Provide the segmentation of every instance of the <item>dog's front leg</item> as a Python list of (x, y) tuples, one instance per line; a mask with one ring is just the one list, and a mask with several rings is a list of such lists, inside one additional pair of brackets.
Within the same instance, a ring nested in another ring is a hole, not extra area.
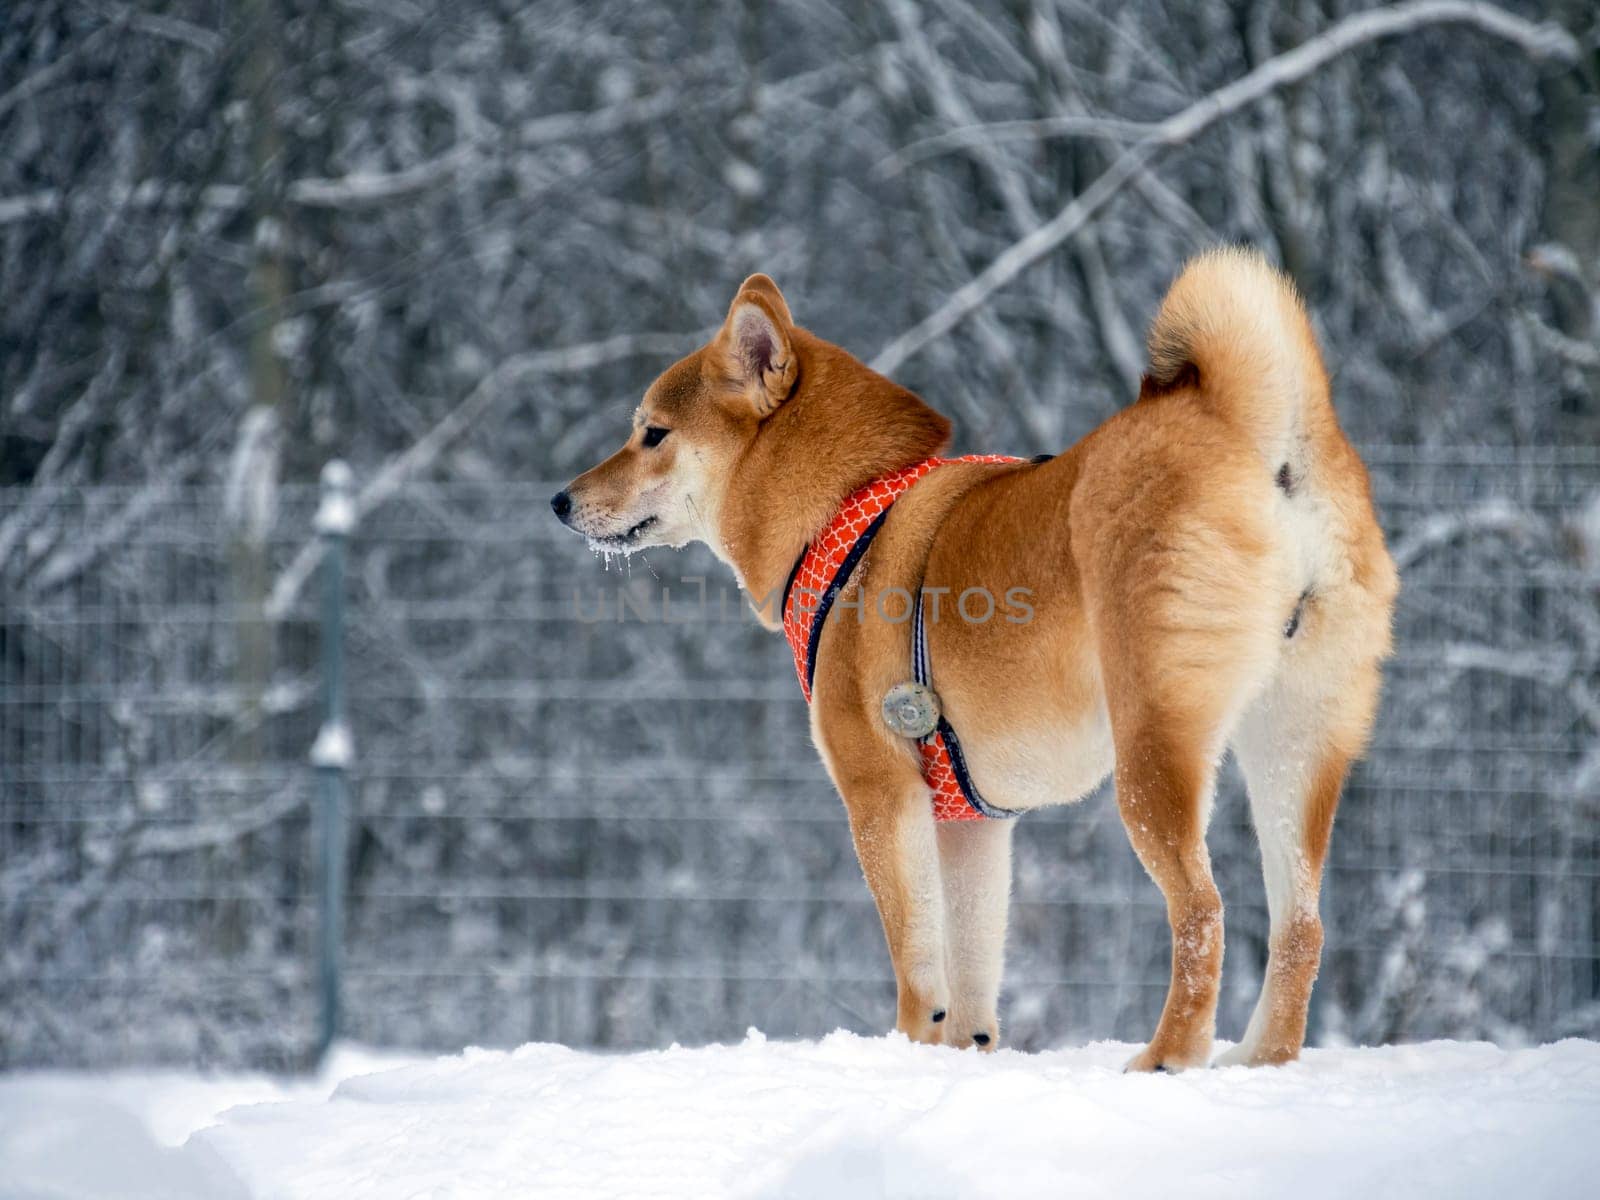
[(947, 967), (953, 992), (951, 1013), (946, 1026), (944, 1044), (960, 1047), (975, 1045), (989, 1051), (999, 1046), (998, 999), (1002, 976), (1011, 876), (1012, 820), (949, 821), (936, 826), (945, 900)]
[(944, 907), (937, 842), (930, 798), (920, 779), (842, 787), (858, 857), (881, 918), (896, 977), (898, 997), (897, 1029), (919, 1043), (940, 1043), (952, 1002), (945, 958)]

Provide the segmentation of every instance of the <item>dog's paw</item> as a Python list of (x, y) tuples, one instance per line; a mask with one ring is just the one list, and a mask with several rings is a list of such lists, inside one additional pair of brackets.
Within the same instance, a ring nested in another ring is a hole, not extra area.
[(1263, 1046), (1252, 1046), (1246, 1043), (1241, 1043), (1228, 1049), (1218, 1056), (1212, 1065), (1216, 1067), (1243, 1066), (1251, 1067), (1283, 1065), (1298, 1058), (1298, 1049), (1274, 1048)]
[(927, 1044), (946, 1044), (951, 1036), (951, 994), (941, 963), (933, 966), (922, 964), (918, 969), (907, 972), (899, 981), (896, 1012), (896, 1029), (915, 1042)]
[(1162, 1047), (1152, 1042), (1124, 1065), (1124, 1073), (1174, 1073), (1193, 1068), (1206, 1066), (1209, 1058), (1208, 1049), (1184, 1051), (1176, 1047)]
[(958, 1008), (945, 1024), (943, 1043), (958, 1050), (976, 1047), (982, 1051), (991, 1052), (999, 1047), (998, 1022), (992, 1017), (988, 1019), (974, 1018), (969, 1014), (965, 1014)]
[(950, 1027), (947, 1019), (948, 1011), (946, 1007), (921, 1006), (911, 1011), (901, 1010), (895, 1028), (913, 1042), (936, 1045), (948, 1043), (947, 1031)]

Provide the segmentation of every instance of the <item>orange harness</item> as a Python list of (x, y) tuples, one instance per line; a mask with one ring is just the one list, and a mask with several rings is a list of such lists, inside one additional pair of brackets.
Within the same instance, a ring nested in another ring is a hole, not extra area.
[[(791, 572), (783, 598), (783, 625), (805, 699), (811, 702), (817, 651), (827, 614), (900, 495), (933, 470), (952, 463), (1010, 464), (1025, 460), (1002, 455), (975, 455), (958, 458), (930, 458), (875, 481), (849, 496), (820, 535), (807, 545)], [(1019, 814), (986, 803), (972, 782), (953, 727), (940, 715), (935, 730), (917, 741), (923, 777), (931, 792), (935, 820), (946, 821), (1012, 817)], [(924, 626), (922, 595), (919, 585), (912, 614), (914, 675), (918, 683), (932, 687)]]

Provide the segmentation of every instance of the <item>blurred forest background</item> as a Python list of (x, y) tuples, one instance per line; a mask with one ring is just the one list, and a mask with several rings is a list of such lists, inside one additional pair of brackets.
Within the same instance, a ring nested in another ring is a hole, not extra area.
[[(890, 1024), (892, 980), (838, 804), (812, 754), (783, 645), (738, 617), (729, 581), (706, 555), (655, 553), (610, 577), (548, 519), (548, 491), (619, 443), (643, 386), (717, 324), (744, 274), (773, 274), (802, 324), (884, 368), (955, 418), (957, 451), (1058, 451), (1135, 395), (1145, 322), (1184, 257), (1220, 240), (1259, 244), (1298, 280), (1324, 338), (1342, 421), (1366, 451), (1406, 584), (1397, 657), (1372, 762), (1355, 777), (1336, 834), (1315, 1038), (1491, 1036), (1513, 1041), (1600, 1031), (1600, 14), (1591, 0), (1484, 5), (1428, 0), (1383, 10), (1338, 0), (1222, 2), (705, 0), (684, 3), (313, 0), (9, 0), (0, 24), (0, 1064), (168, 1059), (279, 1065), (299, 1061), (313, 1025), (310, 743), (317, 727), (315, 479), (331, 457), (350, 461), (358, 483), (348, 622), (355, 746), (347, 942), (350, 1033), (367, 1040), (449, 1048), (547, 1038), (610, 1046)], [(1163, 912), (1102, 797), (1025, 822), (1004, 1022), (1013, 1045), (1148, 1032), (1166, 980)], [(1260, 974), (1265, 932), (1253, 839), (1238, 798), (1221, 804), (1212, 841), (1230, 913), (1222, 1034), (1237, 1036)], [(699, 574), (730, 590), (729, 618), (679, 625), (580, 621), (573, 594), (692, 592)]]

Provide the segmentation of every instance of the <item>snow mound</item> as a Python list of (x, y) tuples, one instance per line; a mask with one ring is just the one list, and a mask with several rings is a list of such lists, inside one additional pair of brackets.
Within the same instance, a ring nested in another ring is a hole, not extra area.
[[(1119, 1069), (1136, 1047), (1111, 1042), (1033, 1055), (1004, 1051), (987, 1056), (838, 1033), (816, 1042), (770, 1042), (754, 1031), (742, 1044), (625, 1055), (583, 1053), (548, 1044), (420, 1061), (224, 1110), (159, 1162), (174, 1180), (206, 1180), (216, 1194), (282, 1197), (811, 1197), (1248, 1196), (1347, 1197), (1364, 1194), (1423, 1196), (1589, 1196), (1600, 1164), (1600, 1043), (1570, 1040), (1535, 1049), (1504, 1050), (1482, 1043), (1309, 1051), (1301, 1062), (1279, 1069), (1217, 1069), (1172, 1076), (1124, 1076)], [(99, 1122), (128, 1090), (85, 1078), (81, 1085), (91, 1121)], [(17, 1113), (33, 1081), (0, 1081), (0, 1109)], [(0, 1143), (0, 1177), (18, 1178), (7, 1166), (16, 1136)], [(122, 1108), (116, 1128), (159, 1119)], [(37, 1195), (83, 1195), (65, 1181)], [(63, 1075), (50, 1077), (59, 1113)]]

